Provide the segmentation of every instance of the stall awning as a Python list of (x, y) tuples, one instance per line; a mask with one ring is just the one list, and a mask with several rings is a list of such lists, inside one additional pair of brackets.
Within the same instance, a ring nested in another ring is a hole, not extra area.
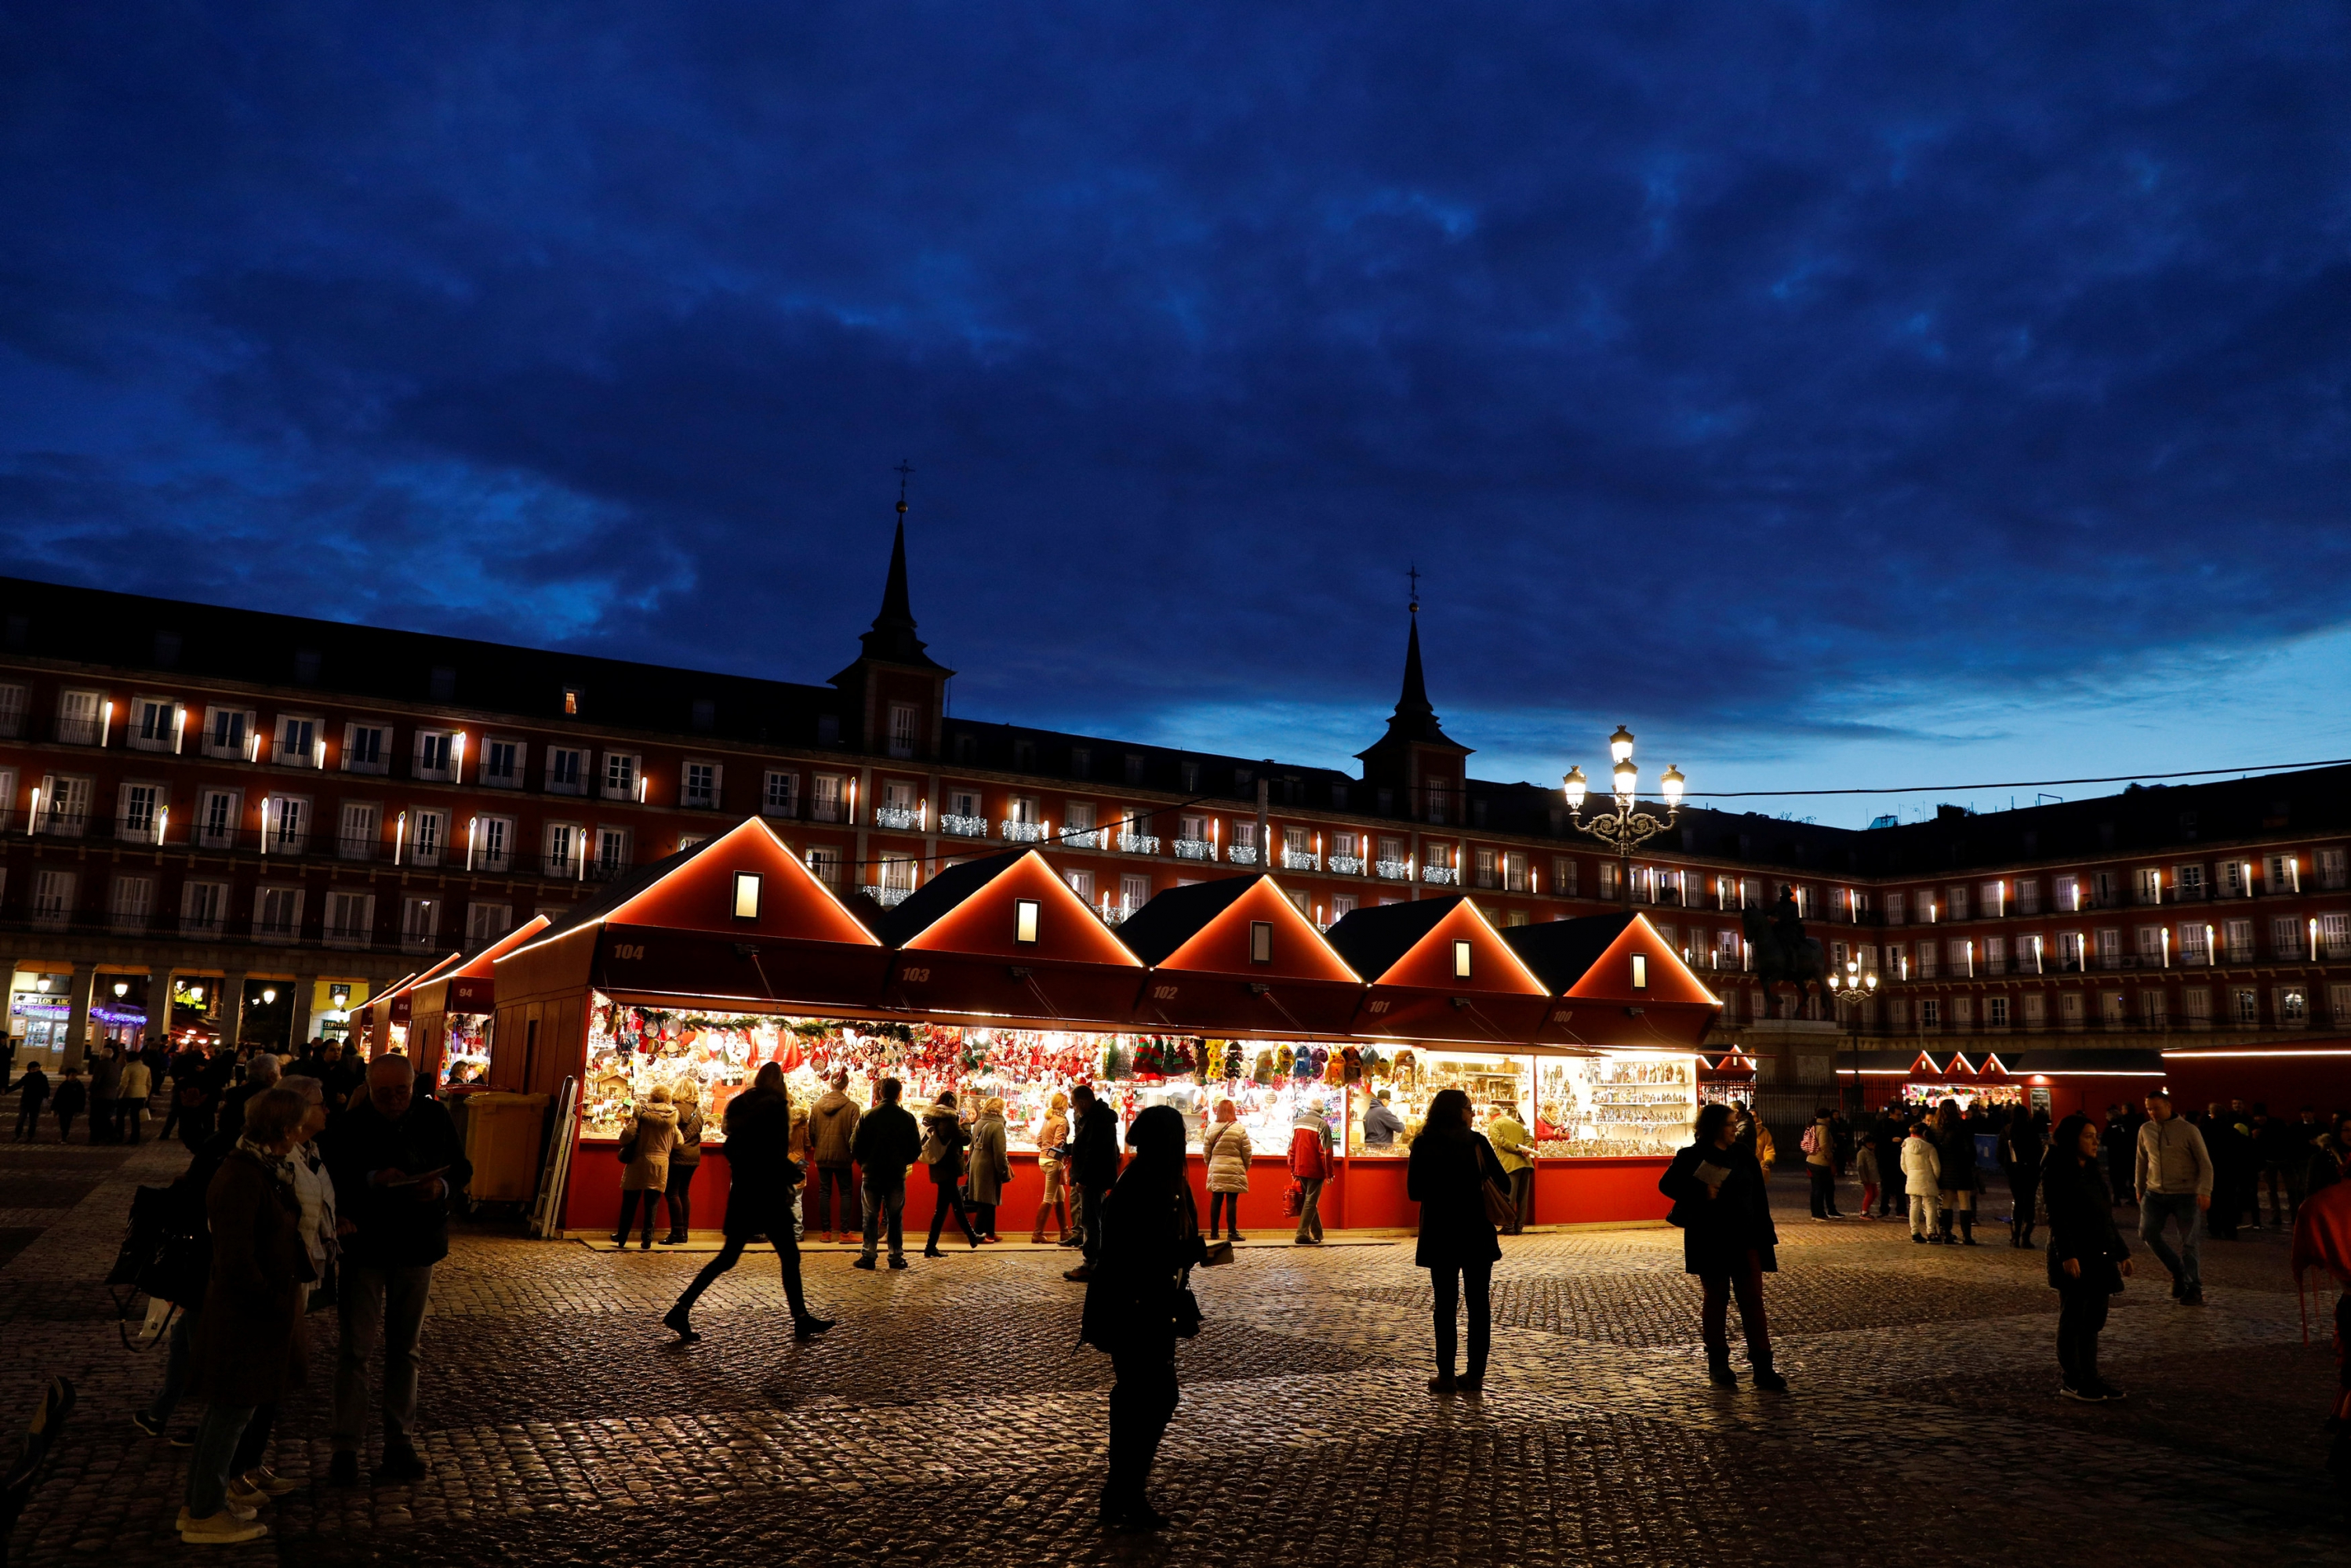
[(501, 997), (508, 994), (507, 976), (517, 977), (515, 995), (538, 996), (591, 984), (614, 998), (665, 1007), (790, 1006), (815, 1011), (869, 1008), (881, 987), (889, 956), (877, 936), (816, 878), (763, 820), (756, 818), (644, 869), (589, 904), (572, 912), (493, 964)]
[(1721, 1004), (1639, 911), (1508, 927), (1502, 936), (1545, 986), (1552, 1000), (1543, 1016), (1537, 1039), (1540, 1043), (1571, 1046), (1688, 1050), (1700, 1043), (1716, 1021)]
[(511, 930), (465, 961), (435, 977), (422, 980), (410, 991), (412, 1015), (442, 1012), (486, 1014), (495, 1011), (494, 967), (496, 960), (532, 940), (551, 925), (550, 917), (541, 915)]
[(1331, 945), (1346, 963), (1371, 983), (1357, 1010), (1353, 1033), (1379, 1038), (1522, 1046), (1533, 1037), (1550, 1000), (1550, 991), (1504, 940), (1473, 900), (1458, 895), (1358, 909), (1340, 920), (1328, 934)]
[(418, 977), (416, 971), (402, 976), (376, 992), (350, 1012), (350, 1022), (354, 1029), (364, 1030), (371, 1026), (392, 996)]
[(368, 1023), (405, 1024), (412, 1020), (413, 993), (418, 987), (430, 982), (459, 963), (463, 957), (462, 951), (453, 951), (370, 1000), (366, 1015)]
[(1149, 967), (1134, 1006), (1135, 1023), (1215, 1035), (1334, 1037), (1347, 1031), (1364, 990), (1362, 979), (1292, 904), (1271, 874), (1258, 874), (1223, 878), (1170, 889), (1155, 896), (1118, 927), (1119, 939)]
[(1143, 965), (1035, 851), (1023, 850), (957, 864), (943, 871), (883, 916), (882, 938), (899, 950), (891, 967), (883, 1003), (890, 1008), (971, 1019), (1025, 1019), (1043, 1023), (1126, 1024), (1131, 1019)]

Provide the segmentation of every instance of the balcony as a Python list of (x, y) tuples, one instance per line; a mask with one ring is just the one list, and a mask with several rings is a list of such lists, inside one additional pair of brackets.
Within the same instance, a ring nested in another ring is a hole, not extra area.
[(1328, 869), (1334, 873), (1352, 875), (1360, 875), (1364, 873), (1365, 862), (1362, 857), (1354, 855), (1332, 854), (1327, 860)]
[(569, 880), (579, 875), (579, 858), (577, 850), (549, 850), (543, 858), (542, 874), (548, 877)]
[(1008, 821), (999, 823), (1001, 836), (1005, 841), (1014, 843), (1034, 843), (1044, 840), (1044, 828), (1040, 823)]
[(987, 822), (983, 817), (951, 814), (943, 814), (939, 820), (941, 831), (948, 835), (965, 838), (984, 840), (987, 835)]
[(1435, 865), (1422, 867), (1422, 879), (1427, 885), (1458, 885), (1458, 873), (1453, 868)]
[(1398, 881), (1409, 881), (1411, 876), (1411, 866), (1408, 861), (1380, 859), (1375, 862), (1374, 869), (1376, 875), (1384, 879)]
[(1227, 848), (1226, 858), (1229, 863), (1239, 865), (1253, 865), (1258, 863), (1258, 851), (1254, 845), (1238, 844)]
[(1216, 841), (1178, 837), (1173, 843), (1174, 853), (1178, 860), (1200, 862), (1215, 862), (1218, 856)]
[(94, 715), (73, 716), (59, 715), (54, 722), (54, 739), (61, 744), (98, 747), (102, 742), (101, 720)]
[(31, 924), (36, 929), (62, 930), (70, 924), (72, 912), (69, 907), (59, 905), (37, 905), (31, 911)]
[(917, 808), (885, 806), (875, 807), (872, 815), (874, 827), (903, 831), (918, 829), (921, 825), (921, 814)]
[(1102, 851), (1108, 847), (1108, 835), (1104, 830), (1087, 830), (1076, 831), (1065, 831), (1060, 840), (1064, 848)]
[(374, 834), (364, 836), (343, 836), (337, 840), (337, 854), (341, 860), (358, 862), (371, 861), (376, 856), (381, 836)]
[(594, 882), (611, 882), (626, 876), (633, 868), (629, 862), (601, 858), (586, 865), (584, 880)]
[(1123, 852), (1138, 854), (1155, 855), (1160, 852), (1161, 839), (1155, 835), (1141, 834), (1127, 831), (1121, 831), (1116, 837), (1117, 848)]
[(1322, 868), (1320, 856), (1307, 851), (1285, 848), (1281, 852), (1280, 862), (1282, 869), (1294, 871), (1319, 872)]
[(202, 940), (218, 940), (222, 934), (223, 922), (217, 915), (182, 915), (178, 923), (181, 936)]
[(300, 933), (297, 922), (262, 919), (256, 918), (253, 934), (256, 941), (274, 945), (290, 945), (298, 941)]
[(322, 938), (324, 945), (330, 947), (353, 950), (362, 950), (371, 946), (372, 933), (369, 927), (363, 926), (329, 925), (323, 928)]
[(866, 884), (860, 890), (886, 908), (893, 907), (904, 901), (914, 890), (907, 887), (875, 884)]

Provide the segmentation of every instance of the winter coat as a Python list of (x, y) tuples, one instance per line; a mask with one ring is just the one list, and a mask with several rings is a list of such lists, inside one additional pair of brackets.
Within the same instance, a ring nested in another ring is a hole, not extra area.
[(2000, 1145), (2012, 1194), (2031, 1193), (2039, 1182), (2046, 1154), (2045, 1140), (2039, 1127), (2028, 1118), (2020, 1122), (2013, 1119), (2001, 1135)]
[(90, 1082), (93, 1098), (104, 1102), (110, 1102), (117, 1097), (122, 1071), (121, 1060), (110, 1055), (97, 1058), (90, 1068)]
[(1754, 1124), (1753, 1152), (1761, 1170), (1768, 1176), (1776, 1162), (1776, 1145), (1770, 1129), (1759, 1120)]
[(1935, 1145), (1922, 1135), (1914, 1134), (1905, 1139), (1901, 1150), (1901, 1167), (1906, 1184), (1906, 1196), (1935, 1197), (1940, 1188), (1940, 1158)]
[(301, 1323), (306, 1282), (314, 1276), (300, 1231), (300, 1204), (294, 1187), (242, 1148), (224, 1161), (206, 1191), (206, 1209), (212, 1249), (209, 1276), (191, 1359), (188, 1396), (226, 1406), (277, 1404), (307, 1377), (306, 1338)]
[(631, 1131), (623, 1141), (634, 1141), (634, 1153), (622, 1173), (621, 1190), (661, 1192), (666, 1189), (670, 1151), (679, 1143), (678, 1116), (674, 1105), (653, 1103), (638, 1106)]
[(1836, 1157), (1836, 1135), (1834, 1123), (1827, 1119), (1817, 1119), (1810, 1128), (1813, 1148), (1805, 1155), (1805, 1162), (1808, 1166), (1834, 1168)]
[(1978, 1189), (1977, 1168), (1977, 1153), (1973, 1131), (1963, 1121), (1948, 1130), (1934, 1129), (1933, 1141), (1938, 1157), (1938, 1178), (1943, 1191), (1971, 1192)]
[(1114, 1112), (1098, 1099), (1093, 1105), (1079, 1113), (1071, 1144), (1071, 1176), (1080, 1187), (1108, 1188), (1118, 1177), (1121, 1167)]
[(131, 1102), (142, 1106), (151, 1099), (152, 1092), (152, 1072), (141, 1058), (131, 1058), (125, 1065), (118, 1083), (116, 1096), (118, 1102)]
[[(448, 1191), (466, 1186), (473, 1171), (446, 1108), (435, 1101), (415, 1099), (397, 1121), (387, 1117), (363, 1094), (354, 1106), (332, 1117), (319, 1143), (335, 1184), (340, 1215), (358, 1228), (344, 1242), (343, 1256), (357, 1267), (411, 1267), (435, 1264), (447, 1255)], [(444, 1190), (438, 1197), (422, 1197), (416, 1186), (380, 1187), (371, 1181), (374, 1173), (391, 1168), (414, 1175), (444, 1169)]]
[(1310, 1110), (1302, 1110), (1294, 1119), (1287, 1166), (1292, 1176), (1301, 1181), (1326, 1178), (1332, 1174), (1332, 1129), (1324, 1118)]
[(1063, 1113), (1048, 1111), (1036, 1131), (1036, 1137), (1040, 1171), (1049, 1176), (1057, 1171), (1062, 1164), (1064, 1157), (1060, 1151), (1069, 1136), (1069, 1122)]
[(329, 1265), (339, 1250), (336, 1234), (338, 1222), (333, 1184), (314, 1145), (305, 1145), (293, 1150), (294, 1186), (300, 1210), (300, 1234), (316, 1280), (325, 1280)]
[(1364, 1143), (1368, 1147), (1392, 1147), (1398, 1134), (1405, 1131), (1405, 1123), (1385, 1102), (1374, 1100), (1364, 1114)]
[(963, 1151), (971, 1142), (954, 1107), (933, 1105), (923, 1116), (924, 1142), (921, 1154), (935, 1186), (953, 1186), (960, 1181), (965, 1168)]
[[(53, 1106), (55, 1113), (61, 1117), (80, 1114), (88, 1106), (88, 1090), (78, 1078), (68, 1078), (58, 1083), (54, 1092)], [(37, 1110), (39, 1100), (36, 1097), (33, 1103)]]
[(875, 1106), (861, 1116), (852, 1148), (852, 1158), (861, 1170), (864, 1184), (885, 1188), (903, 1185), (909, 1166), (919, 1158), (923, 1139), (913, 1116), (901, 1106), (886, 1103)]
[(1505, 1172), (1510, 1174), (1532, 1169), (1531, 1146), (1526, 1128), (1513, 1117), (1506, 1114), (1497, 1114), (1488, 1125), (1486, 1135), (1494, 1153)]
[(1867, 1186), (1879, 1186), (1880, 1177), (1876, 1150), (1871, 1143), (1865, 1141), (1859, 1145), (1856, 1157), (1856, 1179)]
[(970, 1200), (975, 1203), (992, 1205), (999, 1203), (1005, 1187), (1011, 1179), (1005, 1118), (998, 1113), (984, 1113), (973, 1124), (969, 1134), (968, 1184)]
[(1458, 1133), (1424, 1133), (1410, 1147), (1407, 1165), (1407, 1197), (1420, 1206), (1415, 1266), (1442, 1270), (1499, 1260), (1501, 1254), (1494, 1226), (1486, 1218), (1482, 1187), (1488, 1181), (1508, 1188), (1508, 1175), (1487, 1137), (1465, 1130)]
[(724, 1123), (726, 1140), (716, 1150), (729, 1162), (729, 1197), (722, 1223), (725, 1235), (731, 1239), (764, 1235), (773, 1238), (791, 1238), (790, 1203), (803, 1172), (791, 1156), (789, 1107), (785, 1094), (755, 1087), (732, 1098), (726, 1107)]
[(841, 1090), (830, 1090), (816, 1101), (810, 1117), (810, 1149), (813, 1161), (820, 1166), (846, 1166), (852, 1163), (858, 1124), (862, 1114), (857, 1103)]
[(2081, 1263), (2080, 1285), (2118, 1294), (2124, 1288), (2117, 1264), (2131, 1253), (2114, 1223), (2110, 1192), (2098, 1161), (2085, 1165), (2072, 1150), (2054, 1152), (2044, 1172), (2043, 1187), (2052, 1233), (2046, 1258), (2051, 1287), (2062, 1290), (2076, 1283), (2064, 1272), (2063, 1263), (2070, 1259)]
[[(24, 1077), (16, 1086), (16, 1092), (37, 1108), (49, 1098), (50, 1087), (47, 1076), (37, 1065), (28, 1069)], [(61, 1080), (57, 1092), (62, 1096), (66, 1084), (73, 1083), (78, 1086), (78, 1080)]]
[[(1755, 1252), (1763, 1272), (1776, 1271), (1776, 1228), (1771, 1219), (1764, 1175), (1758, 1160), (1742, 1141), (1726, 1150), (1712, 1143), (1690, 1145), (1677, 1153), (1657, 1186), (1674, 1204), (1667, 1219), (1683, 1230), (1686, 1273), (1704, 1275), (1742, 1272), (1748, 1252)], [(1723, 1167), (1728, 1174), (1711, 1197), (1697, 1172), (1702, 1164)]]
[(1139, 1172), (1130, 1172), (1114, 1185), (1102, 1202), (1101, 1254), (1090, 1275), (1081, 1314), (1081, 1341), (1114, 1354), (1165, 1356), (1172, 1364), (1175, 1343), (1173, 1312), (1181, 1270), (1199, 1263), (1205, 1254), (1189, 1181), (1178, 1179), (1168, 1188), (1143, 1182)]
[(1247, 1131), (1237, 1122), (1210, 1124), (1202, 1139), (1206, 1166), (1206, 1189), (1211, 1193), (1238, 1194), (1249, 1190), (1250, 1162), (1254, 1154)]
[(705, 1120), (698, 1105), (684, 1103), (676, 1105), (678, 1142), (670, 1153), (669, 1161), (673, 1169), (683, 1167), (689, 1169), (697, 1166), (702, 1156), (702, 1141), (705, 1130)]

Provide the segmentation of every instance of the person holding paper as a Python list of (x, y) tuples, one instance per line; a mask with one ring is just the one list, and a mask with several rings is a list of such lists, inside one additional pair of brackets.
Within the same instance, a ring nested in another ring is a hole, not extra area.
[(1721, 1387), (1736, 1387), (1737, 1378), (1730, 1365), (1727, 1333), (1729, 1299), (1737, 1298), (1754, 1385), (1760, 1390), (1784, 1392), (1788, 1383), (1774, 1368), (1761, 1293), (1761, 1275), (1776, 1271), (1776, 1237), (1761, 1169), (1753, 1151), (1738, 1138), (1730, 1106), (1718, 1103), (1700, 1107), (1692, 1144), (1678, 1153), (1659, 1183), (1659, 1190), (1674, 1203), (1667, 1220), (1683, 1229), (1686, 1271), (1699, 1276), (1703, 1289), (1702, 1333), (1708, 1354), (1709, 1381)]

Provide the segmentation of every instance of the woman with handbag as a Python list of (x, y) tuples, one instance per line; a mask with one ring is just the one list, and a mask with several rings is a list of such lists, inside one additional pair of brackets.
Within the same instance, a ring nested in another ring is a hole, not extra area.
[(1730, 1106), (1716, 1103), (1700, 1107), (1692, 1144), (1679, 1152), (1657, 1186), (1674, 1204), (1667, 1220), (1683, 1230), (1686, 1271), (1699, 1276), (1703, 1289), (1702, 1335), (1708, 1353), (1709, 1381), (1722, 1387), (1737, 1385), (1729, 1363), (1727, 1325), (1729, 1301), (1737, 1296), (1755, 1387), (1762, 1391), (1785, 1391), (1788, 1383), (1774, 1368), (1761, 1293), (1761, 1274), (1776, 1271), (1776, 1236), (1761, 1164), (1736, 1129)]
[(656, 1213), (662, 1207), (668, 1179), (669, 1155), (678, 1141), (678, 1118), (666, 1085), (655, 1085), (649, 1092), (646, 1103), (638, 1107), (631, 1129), (619, 1152), (625, 1165), (622, 1184), (622, 1207), (614, 1243), (624, 1250), (632, 1225), (642, 1207), (643, 1222), (641, 1250), (651, 1250)]
[[(1419, 1239), (1414, 1261), (1432, 1273), (1437, 1375), (1427, 1385), (1432, 1394), (1480, 1393), (1489, 1354), (1491, 1270), (1500, 1256), (1496, 1227), (1515, 1218), (1516, 1208), (1507, 1191), (1508, 1177), (1488, 1140), (1473, 1129), (1470, 1102), (1463, 1091), (1448, 1089), (1436, 1094), (1408, 1155), (1407, 1197), (1420, 1205)], [(1466, 1375), (1456, 1379), (1456, 1315), (1465, 1291), (1468, 1299), (1469, 1329)]]
[(964, 1173), (964, 1149), (971, 1141), (957, 1114), (956, 1099), (952, 1091), (943, 1091), (923, 1117), (925, 1139), (921, 1158), (929, 1166), (935, 1199), (924, 1256), (932, 1260), (945, 1257), (937, 1245), (946, 1214), (952, 1211), (970, 1247), (976, 1249), (981, 1242), (967, 1208), (961, 1184)]
[(969, 1128), (968, 1196), (975, 1211), (974, 1223), (983, 1243), (999, 1243), (996, 1227), (998, 1205), (1011, 1178), (1003, 1100), (990, 1095)]
[(1220, 1219), (1229, 1211), (1228, 1233), (1230, 1241), (1239, 1242), (1245, 1239), (1238, 1229), (1238, 1197), (1248, 1190), (1252, 1149), (1248, 1132), (1238, 1123), (1236, 1103), (1228, 1098), (1217, 1103), (1213, 1120), (1203, 1139), (1207, 1189), (1210, 1199), (1209, 1239), (1218, 1239)]
[(1115, 1379), (1110, 1398), (1109, 1464), (1098, 1516), (1104, 1529), (1159, 1530), (1169, 1521), (1146, 1500), (1145, 1489), (1151, 1466), (1179, 1400), (1175, 1358), (1176, 1339), (1198, 1332), (1197, 1309), (1186, 1284), (1189, 1269), (1207, 1260), (1186, 1169), (1186, 1135), (1182, 1115), (1171, 1106), (1154, 1106), (1136, 1115), (1125, 1137), (1134, 1155), (1103, 1201), (1101, 1257), (1088, 1281), (1080, 1338), (1112, 1355)]

